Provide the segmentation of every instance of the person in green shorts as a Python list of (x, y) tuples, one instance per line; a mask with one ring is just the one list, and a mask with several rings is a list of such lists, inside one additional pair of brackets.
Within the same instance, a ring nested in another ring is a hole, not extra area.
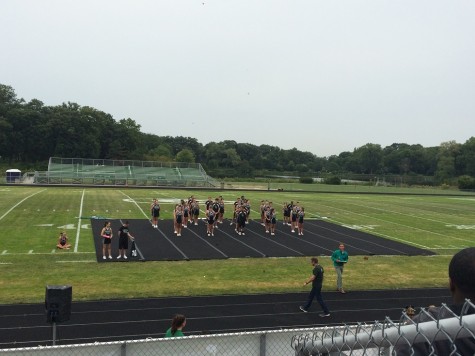
[(165, 334), (165, 338), (177, 337), (181, 337), (185, 336), (182, 331), (182, 330), (186, 325), (186, 320), (185, 316), (181, 314), (176, 314), (172, 320), (172, 326), (167, 330)]
[(337, 290), (341, 293), (346, 293), (343, 288), (342, 285), (342, 277), (344, 265), (348, 262), (348, 254), (345, 250), (345, 245), (341, 242), (338, 249), (334, 251), (331, 257), (331, 259), (332, 259), (337, 276)]

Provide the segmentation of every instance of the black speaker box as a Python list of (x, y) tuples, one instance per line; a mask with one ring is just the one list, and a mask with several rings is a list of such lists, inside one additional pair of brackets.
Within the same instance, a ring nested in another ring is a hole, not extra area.
[(71, 310), (72, 294), (72, 286), (64, 285), (46, 285), (45, 303), (46, 313), (48, 323), (56, 322), (57, 323), (67, 321), (70, 319)]

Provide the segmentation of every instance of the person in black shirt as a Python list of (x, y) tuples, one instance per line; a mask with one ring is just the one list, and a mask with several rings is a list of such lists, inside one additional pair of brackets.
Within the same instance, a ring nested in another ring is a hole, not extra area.
[(129, 229), (129, 222), (125, 221), (119, 230), (119, 255), (116, 259), (121, 259), (122, 258), (127, 259), (126, 252), (127, 254), (128, 246), (128, 240), (134, 241), (135, 238), (130, 234)]
[[(452, 258), (448, 268), (449, 282), (449, 289), (452, 296), (453, 304), (448, 307), (444, 306), (440, 307), (431, 306), (426, 311), (416, 315), (412, 320), (415, 324), (431, 321), (445, 319), (464, 315), (475, 314), (475, 308), (469, 306), (464, 308), (467, 299), (471, 300), (472, 304), (475, 300), (475, 247), (470, 247), (462, 250), (455, 254)], [(471, 336), (465, 336), (461, 333), (453, 339), (443, 337), (436, 341), (422, 337), (417, 338), (412, 346), (405, 342), (404, 337), (400, 338), (394, 346), (394, 354), (399, 356), (412, 355), (418, 356), (427, 355), (475, 355), (475, 339)], [(444, 332), (439, 330), (439, 334)]]
[(324, 275), (324, 271), (323, 267), (318, 264), (318, 259), (315, 257), (311, 258), (311, 263), (313, 267), (313, 273), (309, 280), (304, 283), (304, 286), (312, 282), (312, 288), (309, 294), (307, 302), (304, 306), (300, 306), (300, 310), (304, 312), (308, 312), (314, 298), (318, 301), (324, 312), (319, 314), (320, 317), (326, 317), (330, 316), (330, 312), (326, 304), (323, 299), (321, 292)]

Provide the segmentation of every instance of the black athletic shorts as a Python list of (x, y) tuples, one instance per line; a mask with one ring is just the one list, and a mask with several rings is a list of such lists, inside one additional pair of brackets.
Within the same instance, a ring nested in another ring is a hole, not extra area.
[(128, 249), (128, 239), (127, 237), (123, 238), (125, 237), (119, 237), (119, 249)]
[(111, 238), (103, 238), (103, 244), (106, 245), (111, 244)]

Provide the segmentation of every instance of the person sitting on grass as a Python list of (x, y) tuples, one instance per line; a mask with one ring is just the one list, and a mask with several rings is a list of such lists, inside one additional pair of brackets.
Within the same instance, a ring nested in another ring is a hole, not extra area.
[(70, 249), (71, 245), (68, 242), (68, 238), (66, 234), (67, 233), (61, 232), (59, 236), (57, 245), (55, 246), (59, 249)]
[(165, 336), (165, 338), (177, 337), (181, 337), (185, 336), (182, 331), (182, 330), (186, 325), (186, 320), (185, 316), (181, 314), (176, 314), (172, 320), (172, 324), (170, 328), (166, 331)]

